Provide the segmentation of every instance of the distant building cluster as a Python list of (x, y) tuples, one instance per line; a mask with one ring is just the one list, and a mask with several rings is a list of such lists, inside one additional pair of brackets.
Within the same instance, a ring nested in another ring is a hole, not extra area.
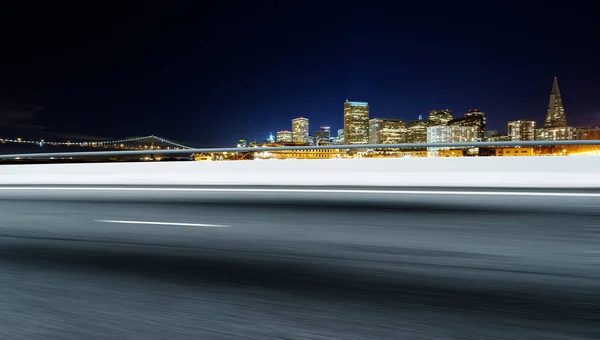
[[(556, 77), (554, 79), (543, 128), (538, 128), (535, 121), (525, 119), (508, 122), (506, 134), (486, 129), (486, 113), (480, 110), (470, 110), (461, 117), (455, 117), (451, 109), (431, 110), (426, 120), (421, 116), (416, 120), (406, 122), (400, 119), (388, 118), (371, 118), (369, 103), (346, 100), (343, 104), (343, 129), (337, 129), (337, 136), (333, 136), (329, 126), (321, 127), (311, 135), (309, 128), (309, 119), (302, 117), (291, 120), (291, 131), (287, 130), (277, 131), (275, 140), (266, 140), (270, 146), (287, 145), (319, 146), (332, 145), (404, 144), (472, 142), (483, 141), (504, 141), (565, 140), (600, 139), (600, 129), (592, 127), (568, 127), (561, 95)], [(427, 155), (435, 156), (464, 151), (456, 150), (451, 151), (446, 148), (428, 148)], [(520, 155), (524, 152), (512, 152), (508, 150), (498, 155)], [(422, 156), (424, 151), (418, 150), (418, 155)], [(245, 141), (241, 142), (237, 146), (246, 145)], [(338, 154), (335, 152), (323, 152), (327, 154)], [(255, 142), (249, 146), (256, 146)]]

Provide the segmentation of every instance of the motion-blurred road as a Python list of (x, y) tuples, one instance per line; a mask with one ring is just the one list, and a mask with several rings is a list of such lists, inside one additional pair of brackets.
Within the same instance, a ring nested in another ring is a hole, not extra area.
[(298, 191), (294, 189), (234, 190), (192, 191), (174, 188), (29, 188), (1, 187), (0, 198), (0, 339), (499, 339), (600, 339), (600, 195), (593, 191), (547, 191), (398, 189), (388, 193), (370, 189)]

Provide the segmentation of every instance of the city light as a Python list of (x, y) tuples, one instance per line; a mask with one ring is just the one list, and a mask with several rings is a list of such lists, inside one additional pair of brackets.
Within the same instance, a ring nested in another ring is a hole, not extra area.
[[(337, 136), (331, 136), (331, 126), (320, 126), (311, 136), (309, 126), (309, 119), (302, 117), (291, 119), (291, 130), (285, 129), (274, 133), (269, 133), (263, 144), (255, 141), (248, 144), (242, 139), (237, 144), (238, 148), (308, 146), (379, 144), (417, 144), (430, 143), (528, 141), (591, 140), (600, 140), (600, 127), (568, 127), (557, 79), (554, 78), (544, 126), (538, 127), (533, 119), (510, 120), (507, 125), (507, 133), (503, 134), (493, 130), (486, 130), (486, 113), (477, 109), (468, 110), (463, 116), (457, 116), (451, 109), (435, 109), (430, 111), (427, 120), (420, 115), (418, 119), (408, 121), (392, 118), (369, 118), (370, 112), (369, 103), (346, 100), (340, 110), (343, 115), (344, 127), (337, 130)], [(566, 147), (474, 147), (459, 149), (414, 147), (410, 149), (371, 148), (370, 150), (326, 149), (291, 150), (256, 153), (247, 152), (231, 153), (217, 153), (209, 157), (201, 155), (191, 155), (189, 159), (202, 160), (246, 160), (258, 157), (264, 159), (314, 159), (452, 157), (483, 156), (535, 156), (554, 155), (558, 156), (599, 155), (600, 146), (584, 146), (570, 145)], [(11, 138), (0, 138), (0, 143), (32, 144), (41, 147), (76, 147), (109, 150), (174, 150), (191, 148), (154, 135), (103, 141), (60, 141), (40, 139), (28, 140), (21, 137)]]
[[(486, 113), (478, 109), (472, 109), (457, 117), (451, 109), (432, 109), (425, 121), (420, 114), (417, 120), (405, 122), (400, 119), (386, 118), (369, 118), (370, 112), (369, 103), (346, 100), (343, 104), (344, 129), (338, 129), (338, 137), (330, 137), (330, 126), (321, 126), (314, 136), (314, 145), (398, 144), (409, 143), (413, 144), (432, 143), (526, 141), (544, 141), (600, 139), (600, 127), (568, 127), (561, 95), (558, 86), (558, 80), (554, 77), (544, 126), (538, 128), (534, 120), (524, 119), (508, 122), (507, 133), (503, 134), (493, 131), (487, 131), (487, 120)], [(352, 152), (340, 150), (333, 154), (314, 152), (310, 150), (284, 151), (271, 155), (279, 158), (290, 159), (298, 157), (302, 159), (312, 158), (316, 159), (345, 158), (426, 157), (505, 156), (529, 156), (595, 154), (597, 151), (574, 146), (568, 148), (540, 147), (497, 147), (493, 148), (473, 147), (457, 150), (450, 150), (446, 148), (436, 148), (409, 150), (390, 150), (385, 148), (372, 150), (366, 153), (360, 151)], [(307, 118), (300, 117), (292, 120), (292, 131), (282, 130), (277, 132), (275, 141), (270, 137), (263, 146), (308, 146), (313, 144), (309, 131)]]

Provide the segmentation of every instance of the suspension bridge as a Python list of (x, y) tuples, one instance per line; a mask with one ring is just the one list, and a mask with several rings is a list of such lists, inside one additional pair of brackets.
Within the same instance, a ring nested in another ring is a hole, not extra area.
[(10, 138), (0, 138), (0, 144), (25, 145), (37, 145), (40, 147), (48, 146), (59, 147), (74, 147), (119, 150), (168, 150), (191, 149), (191, 147), (184, 145), (154, 135), (127, 138), (118, 140), (98, 141), (47, 141), (43, 139), (39, 140), (26, 140), (19, 138), (14, 139)]

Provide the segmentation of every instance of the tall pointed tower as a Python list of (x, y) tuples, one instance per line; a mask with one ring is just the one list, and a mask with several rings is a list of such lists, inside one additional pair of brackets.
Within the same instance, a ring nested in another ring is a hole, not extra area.
[(567, 123), (561, 96), (558, 85), (557, 79), (555, 76), (552, 88), (549, 105), (547, 111), (544, 128), (567, 127)]

